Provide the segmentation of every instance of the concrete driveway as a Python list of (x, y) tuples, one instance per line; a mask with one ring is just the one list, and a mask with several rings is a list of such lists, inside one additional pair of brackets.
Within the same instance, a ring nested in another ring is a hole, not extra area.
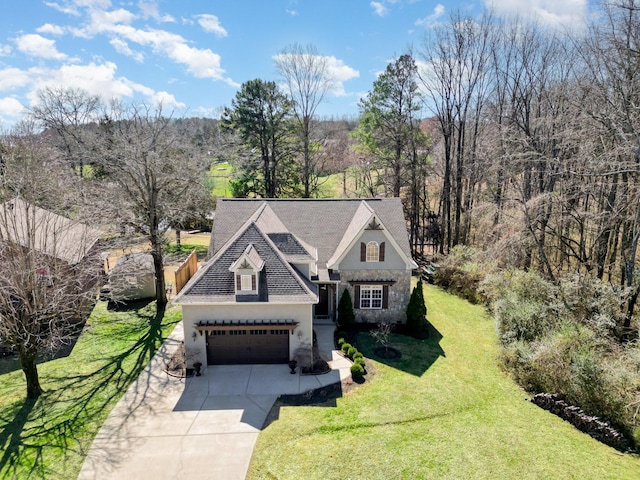
[[(171, 377), (164, 372), (164, 366), (183, 339), (182, 326), (180, 323), (169, 338), (112, 411), (98, 433), (86, 457), (78, 479), (222, 479), (229, 480), (245, 478), (255, 442), (268, 413), (279, 395), (299, 393), (338, 382), (349, 375), (350, 362), (332, 352), (331, 373), (318, 376), (290, 375), (287, 365), (249, 365), (208, 367), (204, 375), (187, 379)], [(329, 326), (317, 326), (316, 330), (320, 348), (330, 349), (329, 335), (333, 328)]]

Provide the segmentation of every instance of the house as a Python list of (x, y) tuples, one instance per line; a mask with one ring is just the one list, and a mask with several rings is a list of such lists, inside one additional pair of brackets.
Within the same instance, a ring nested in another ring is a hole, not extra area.
[(406, 320), (405, 314), (410, 295), (411, 270), (417, 266), (411, 257), (401, 202), (398, 198), (370, 199), (297, 199), (222, 199), (218, 201), (209, 250), (209, 259), (189, 281), (173, 302), (182, 306), (187, 360), (191, 362), (200, 361), (203, 365), (249, 363), (285, 363), (299, 351), (311, 345), (314, 321), (335, 322), (338, 302), (345, 289), (350, 290), (357, 322), (376, 323), (384, 319), (400, 323)]

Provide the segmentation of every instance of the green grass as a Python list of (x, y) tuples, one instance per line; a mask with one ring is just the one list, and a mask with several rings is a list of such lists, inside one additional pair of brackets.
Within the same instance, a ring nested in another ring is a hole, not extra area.
[(37, 401), (25, 400), (25, 382), (21, 369), (0, 375), (0, 478), (26, 478), (69, 479), (77, 477), (83, 461), (95, 435), (107, 416), (129, 385), (146, 365), (162, 342), (181, 318), (181, 311), (177, 308), (169, 309), (164, 315), (156, 316), (155, 303), (134, 310), (115, 312), (107, 310), (105, 303), (98, 302), (70, 356), (39, 364), (40, 381), (45, 392)]
[(232, 197), (229, 181), (232, 179), (233, 169), (229, 163), (217, 163), (211, 166), (208, 176), (208, 182), (213, 194), (217, 197)]
[[(376, 372), (372, 379), (354, 391), (338, 399), (336, 407), (282, 407), (278, 418), (260, 434), (249, 470), (249, 479), (423, 479), (631, 479), (640, 478), (640, 460), (634, 456), (622, 454), (597, 442), (560, 419), (530, 403), (525, 393), (496, 366), (497, 345), (493, 323), (481, 307), (472, 305), (431, 286), (425, 286), (425, 297), (431, 322), (439, 334), (423, 342), (395, 335), (391, 344), (402, 351), (403, 357), (396, 361), (374, 361)], [(357, 347), (370, 359), (375, 345), (367, 334), (361, 334)]]
[(173, 254), (178, 253), (185, 253), (189, 254), (195, 249), (200, 257), (206, 256), (208, 252), (208, 245), (194, 244), (191, 243), (187, 244), (181, 242), (180, 248), (179, 249), (176, 243), (170, 243), (164, 247), (165, 253), (169, 253)]

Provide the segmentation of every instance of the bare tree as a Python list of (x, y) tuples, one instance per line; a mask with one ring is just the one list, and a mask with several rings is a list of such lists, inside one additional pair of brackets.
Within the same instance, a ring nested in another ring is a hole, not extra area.
[(97, 255), (97, 243), (99, 232), (39, 206), (55, 207), (58, 202), (50, 201), (54, 195), (72, 189), (65, 174), (55, 175), (60, 169), (42, 149), (36, 137), (13, 135), (5, 138), (2, 153), (3, 166), (0, 211), (0, 339), (16, 350), (26, 379), (27, 398), (37, 398), (43, 391), (39, 381), (37, 366), (38, 356), (45, 352), (56, 349), (71, 339), (86, 316), (96, 294), (96, 282), (102, 266)]
[(183, 198), (202, 198), (204, 195), (194, 195), (194, 190), (203, 189), (205, 176), (208, 165), (206, 159), (194, 153), (186, 140), (187, 136), (170, 117), (164, 115), (161, 106), (132, 106), (127, 108), (114, 103), (101, 124), (100, 164), (105, 173), (103, 178), (95, 179), (101, 200), (102, 213), (107, 215), (114, 224), (124, 225), (145, 236), (149, 242), (154, 263), (157, 305), (162, 309), (167, 302), (163, 260), (163, 250), (165, 234), (171, 223), (179, 220), (184, 212)]
[(37, 103), (30, 109), (30, 114), (51, 137), (54, 143), (72, 168), (74, 168), (81, 178), (84, 174), (84, 166), (91, 163), (91, 137), (95, 134), (95, 130), (87, 127), (91, 124), (97, 125), (101, 106), (99, 97), (80, 89), (69, 87), (48, 87), (37, 92)]
[(327, 57), (321, 56), (313, 45), (302, 46), (296, 43), (287, 47), (274, 58), (276, 67), (284, 81), (289, 95), (293, 101), (293, 109), (297, 123), (296, 127), (302, 146), (301, 178), (303, 186), (303, 198), (309, 198), (317, 188), (318, 174), (318, 149), (313, 147), (313, 122), (316, 111), (333, 85), (333, 80), (329, 73)]

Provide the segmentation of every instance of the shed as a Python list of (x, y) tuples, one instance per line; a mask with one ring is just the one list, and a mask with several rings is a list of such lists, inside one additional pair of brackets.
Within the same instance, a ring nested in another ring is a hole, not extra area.
[(109, 273), (109, 282), (110, 298), (114, 301), (123, 301), (140, 300), (155, 297), (156, 293), (155, 282), (155, 274), (152, 254), (138, 252), (134, 252), (126, 254), (118, 259), (117, 263)]

